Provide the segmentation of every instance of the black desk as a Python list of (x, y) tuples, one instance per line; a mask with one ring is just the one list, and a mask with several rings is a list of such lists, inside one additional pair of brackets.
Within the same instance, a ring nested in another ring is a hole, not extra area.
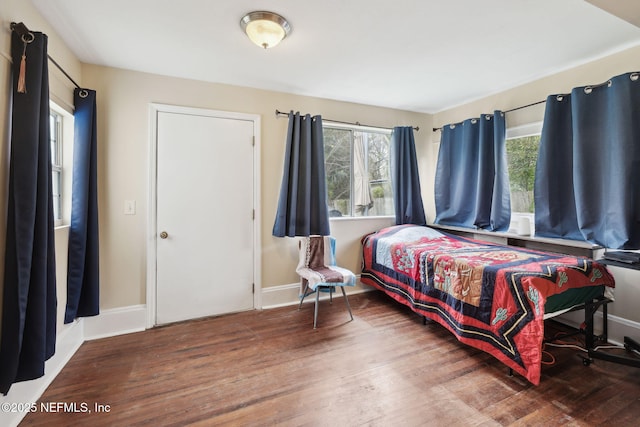
[[(640, 367), (640, 357), (617, 355), (611, 354), (605, 351), (595, 349), (594, 322), (594, 314), (601, 305), (603, 309), (603, 327), (604, 329), (603, 338), (606, 342), (607, 336), (607, 305), (611, 300), (605, 298), (585, 304), (585, 322), (586, 326), (585, 337), (585, 343), (588, 353), (588, 357), (583, 359), (583, 363), (587, 366), (592, 362), (594, 358), (635, 367)], [(610, 265), (620, 267), (640, 270), (640, 265), (636, 264), (631, 264), (612, 260), (600, 259), (598, 261), (606, 265)], [(635, 352), (640, 352), (640, 343), (624, 335), (624, 345), (625, 349), (633, 354)]]
[(618, 261), (602, 258), (597, 260), (599, 261), (597, 262), (603, 263), (602, 264), (625, 268), (636, 270), (640, 270), (640, 263), (636, 263), (632, 264), (630, 263), (626, 263)]

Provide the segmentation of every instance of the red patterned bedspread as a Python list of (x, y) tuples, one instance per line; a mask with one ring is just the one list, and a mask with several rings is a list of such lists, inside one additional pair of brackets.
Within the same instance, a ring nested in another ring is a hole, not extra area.
[(443, 233), (427, 227), (402, 225), (386, 228), (363, 238), (363, 261), (362, 282), (382, 290), (396, 300), (449, 329), (460, 341), (487, 352), (518, 372), (534, 384), (539, 384), (544, 333), (544, 304), (548, 297), (572, 288), (601, 285), (614, 286), (614, 280), (604, 265), (588, 258), (543, 252), (489, 243)]

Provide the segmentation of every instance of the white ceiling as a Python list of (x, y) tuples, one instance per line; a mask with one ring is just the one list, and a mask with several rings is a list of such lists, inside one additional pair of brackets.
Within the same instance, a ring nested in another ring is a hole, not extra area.
[[(159, 74), (429, 113), (433, 113), (516, 86), (633, 46), (640, 44), (640, 28), (583, 0), (322, 0), (41, 0), (31, 0), (82, 62)], [(269, 10), (283, 15), (292, 24), (292, 33), (279, 46), (265, 51), (252, 44), (240, 29), (239, 21), (248, 11)], [(636, 0), (618, 0), (633, 2), (636, 16), (640, 3)]]

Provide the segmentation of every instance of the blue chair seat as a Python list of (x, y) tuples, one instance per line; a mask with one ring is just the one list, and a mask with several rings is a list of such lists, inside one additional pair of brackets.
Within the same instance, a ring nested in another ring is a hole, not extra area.
[(314, 330), (317, 326), (319, 296), (320, 292), (328, 292), (332, 304), (332, 295), (336, 288), (340, 286), (351, 320), (354, 320), (344, 286), (355, 286), (355, 275), (349, 270), (336, 265), (335, 254), (336, 240), (330, 236), (311, 236), (301, 238), (299, 245), (299, 262), (296, 270), (301, 278), (300, 303), (298, 309), (300, 309), (306, 296), (316, 293), (314, 312)]

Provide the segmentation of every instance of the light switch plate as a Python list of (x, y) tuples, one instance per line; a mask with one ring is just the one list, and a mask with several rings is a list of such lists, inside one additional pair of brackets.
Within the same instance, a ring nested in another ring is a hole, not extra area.
[(136, 201), (134, 200), (125, 200), (124, 205), (124, 214), (127, 215), (135, 215), (136, 213)]

